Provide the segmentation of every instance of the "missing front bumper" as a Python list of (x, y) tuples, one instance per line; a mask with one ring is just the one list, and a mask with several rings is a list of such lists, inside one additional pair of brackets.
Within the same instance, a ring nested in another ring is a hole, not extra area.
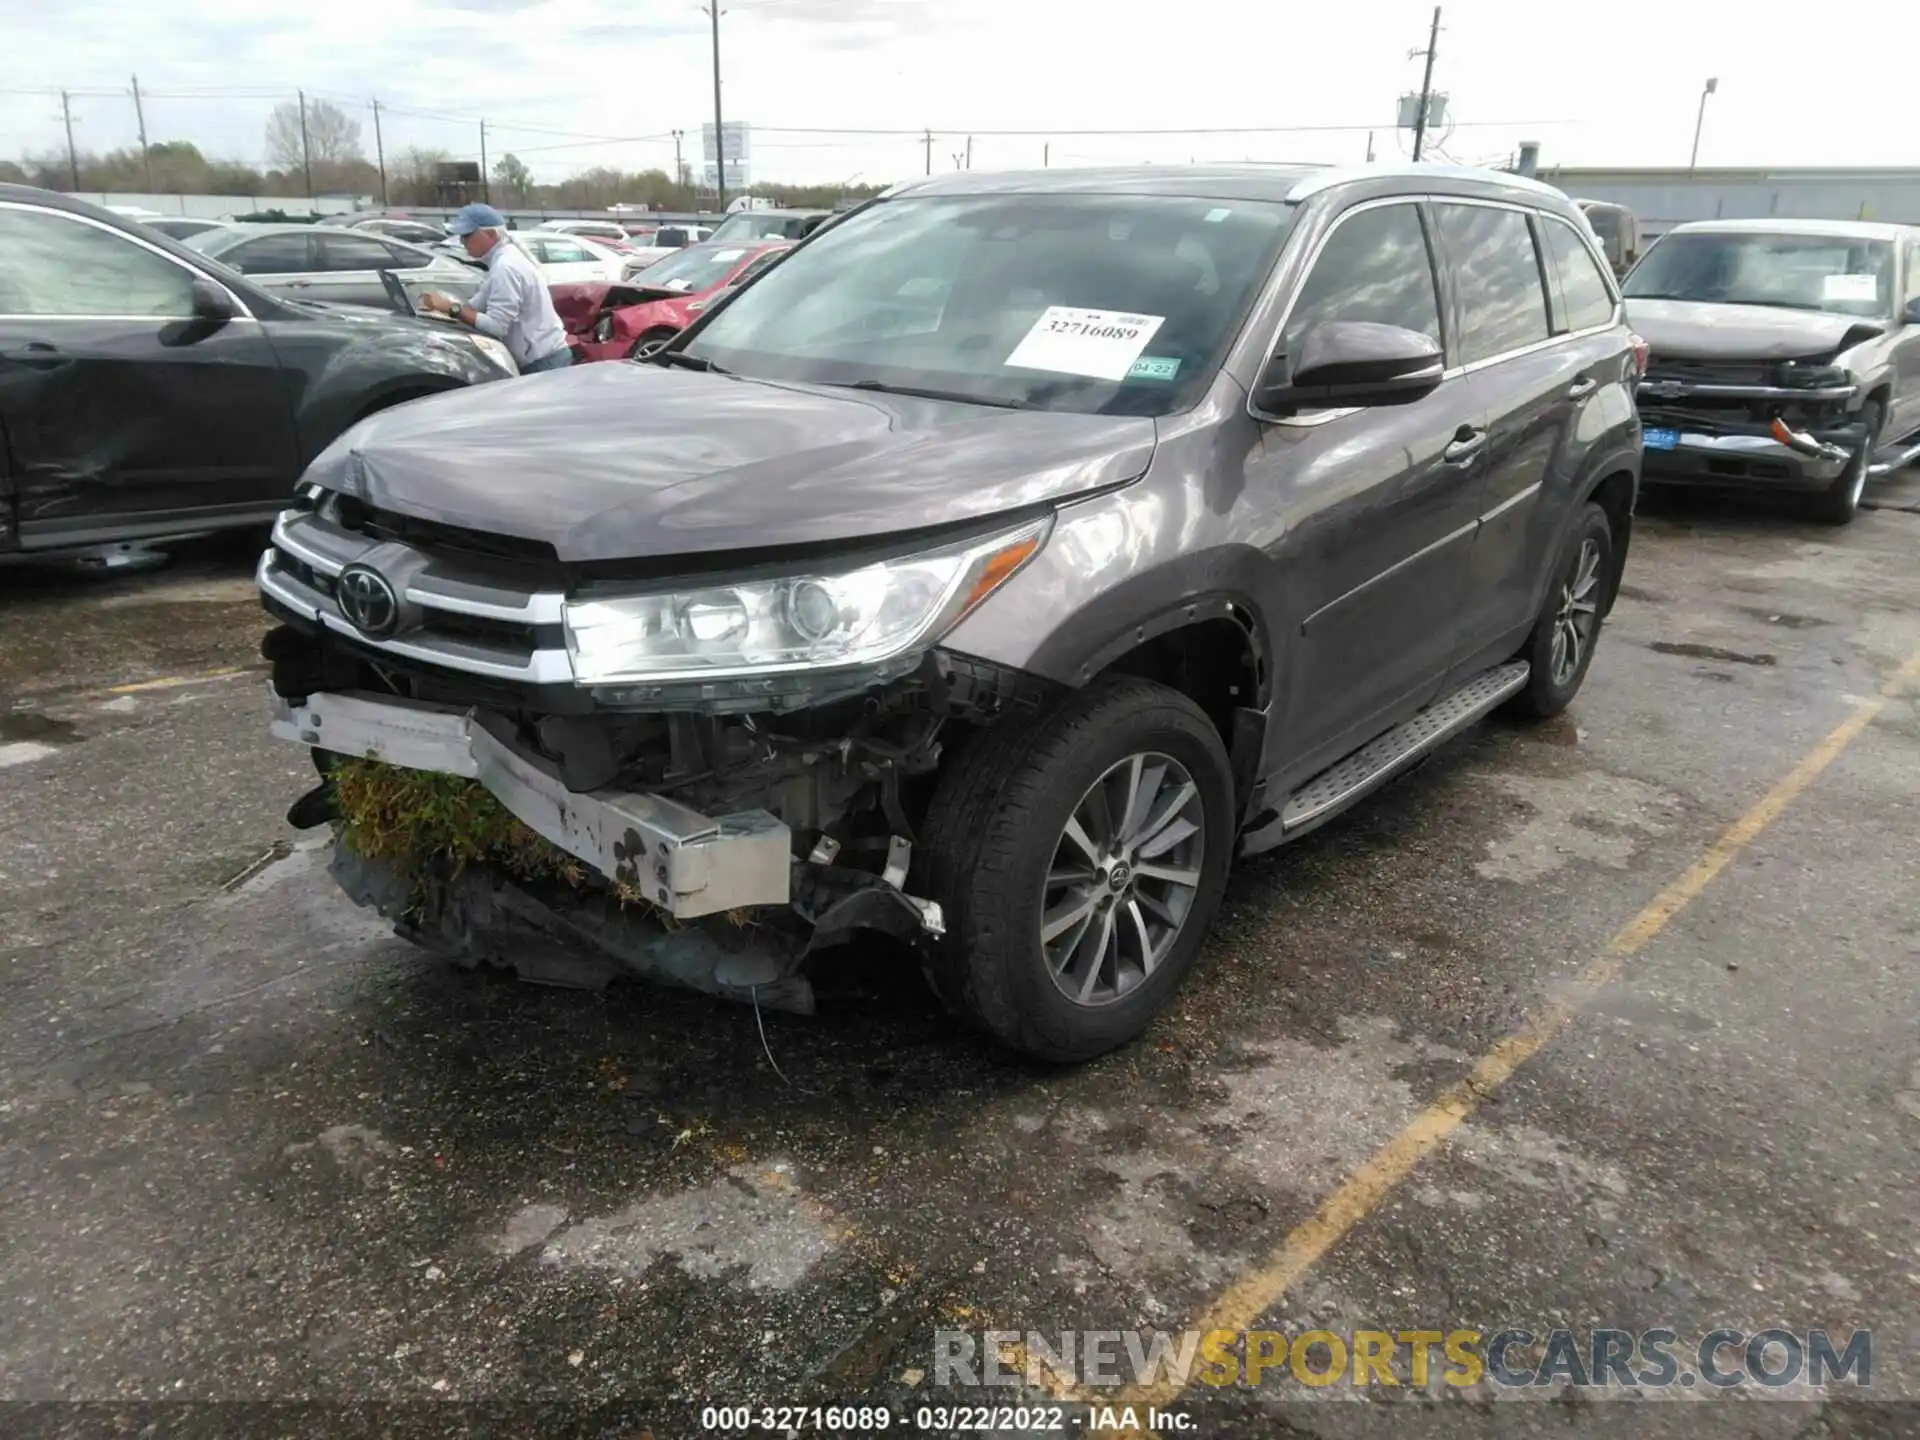
[(271, 730), (276, 737), (334, 753), (477, 780), (510, 812), (544, 839), (589, 864), (617, 886), (628, 888), (675, 918), (689, 919), (752, 906), (788, 906), (791, 892), (791, 837), (787, 825), (763, 809), (710, 818), (663, 796), (605, 789), (575, 794), (512, 741), (507, 724), (483, 712), (351, 693), (316, 693), (296, 705), (274, 693)]

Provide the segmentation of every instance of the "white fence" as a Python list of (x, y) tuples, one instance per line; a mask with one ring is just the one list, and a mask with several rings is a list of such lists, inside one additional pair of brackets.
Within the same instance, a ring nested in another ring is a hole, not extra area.
[(351, 197), (198, 195), (81, 192), (78, 197), (105, 206), (143, 209), (163, 215), (213, 220), (274, 209), (297, 215), (351, 213), (357, 204)]

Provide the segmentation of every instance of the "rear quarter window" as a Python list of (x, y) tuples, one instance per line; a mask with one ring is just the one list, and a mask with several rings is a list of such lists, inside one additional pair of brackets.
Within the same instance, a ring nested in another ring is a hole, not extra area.
[(1545, 238), (1559, 279), (1563, 311), (1555, 328), (1559, 331), (1576, 331), (1609, 324), (1616, 312), (1612, 288), (1587, 246), (1571, 225), (1554, 216), (1543, 216)]

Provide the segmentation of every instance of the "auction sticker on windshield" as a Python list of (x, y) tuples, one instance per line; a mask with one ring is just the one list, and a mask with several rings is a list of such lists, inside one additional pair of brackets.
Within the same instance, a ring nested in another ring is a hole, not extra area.
[(1006, 360), (1004, 365), (1117, 381), (1126, 378), (1134, 363), (1166, 318), (1161, 316), (1059, 306), (1049, 306)]
[(1877, 279), (1874, 275), (1842, 274), (1823, 277), (1823, 301), (1848, 303), (1875, 302), (1878, 294)]

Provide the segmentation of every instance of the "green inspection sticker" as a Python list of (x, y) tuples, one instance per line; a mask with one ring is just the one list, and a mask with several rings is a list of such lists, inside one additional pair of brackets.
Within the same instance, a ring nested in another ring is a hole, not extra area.
[(1128, 372), (1127, 378), (1163, 381), (1169, 381), (1175, 379), (1182, 361), (1176, 357), (1157, 357), (1144, 355), (1136, 359)]

